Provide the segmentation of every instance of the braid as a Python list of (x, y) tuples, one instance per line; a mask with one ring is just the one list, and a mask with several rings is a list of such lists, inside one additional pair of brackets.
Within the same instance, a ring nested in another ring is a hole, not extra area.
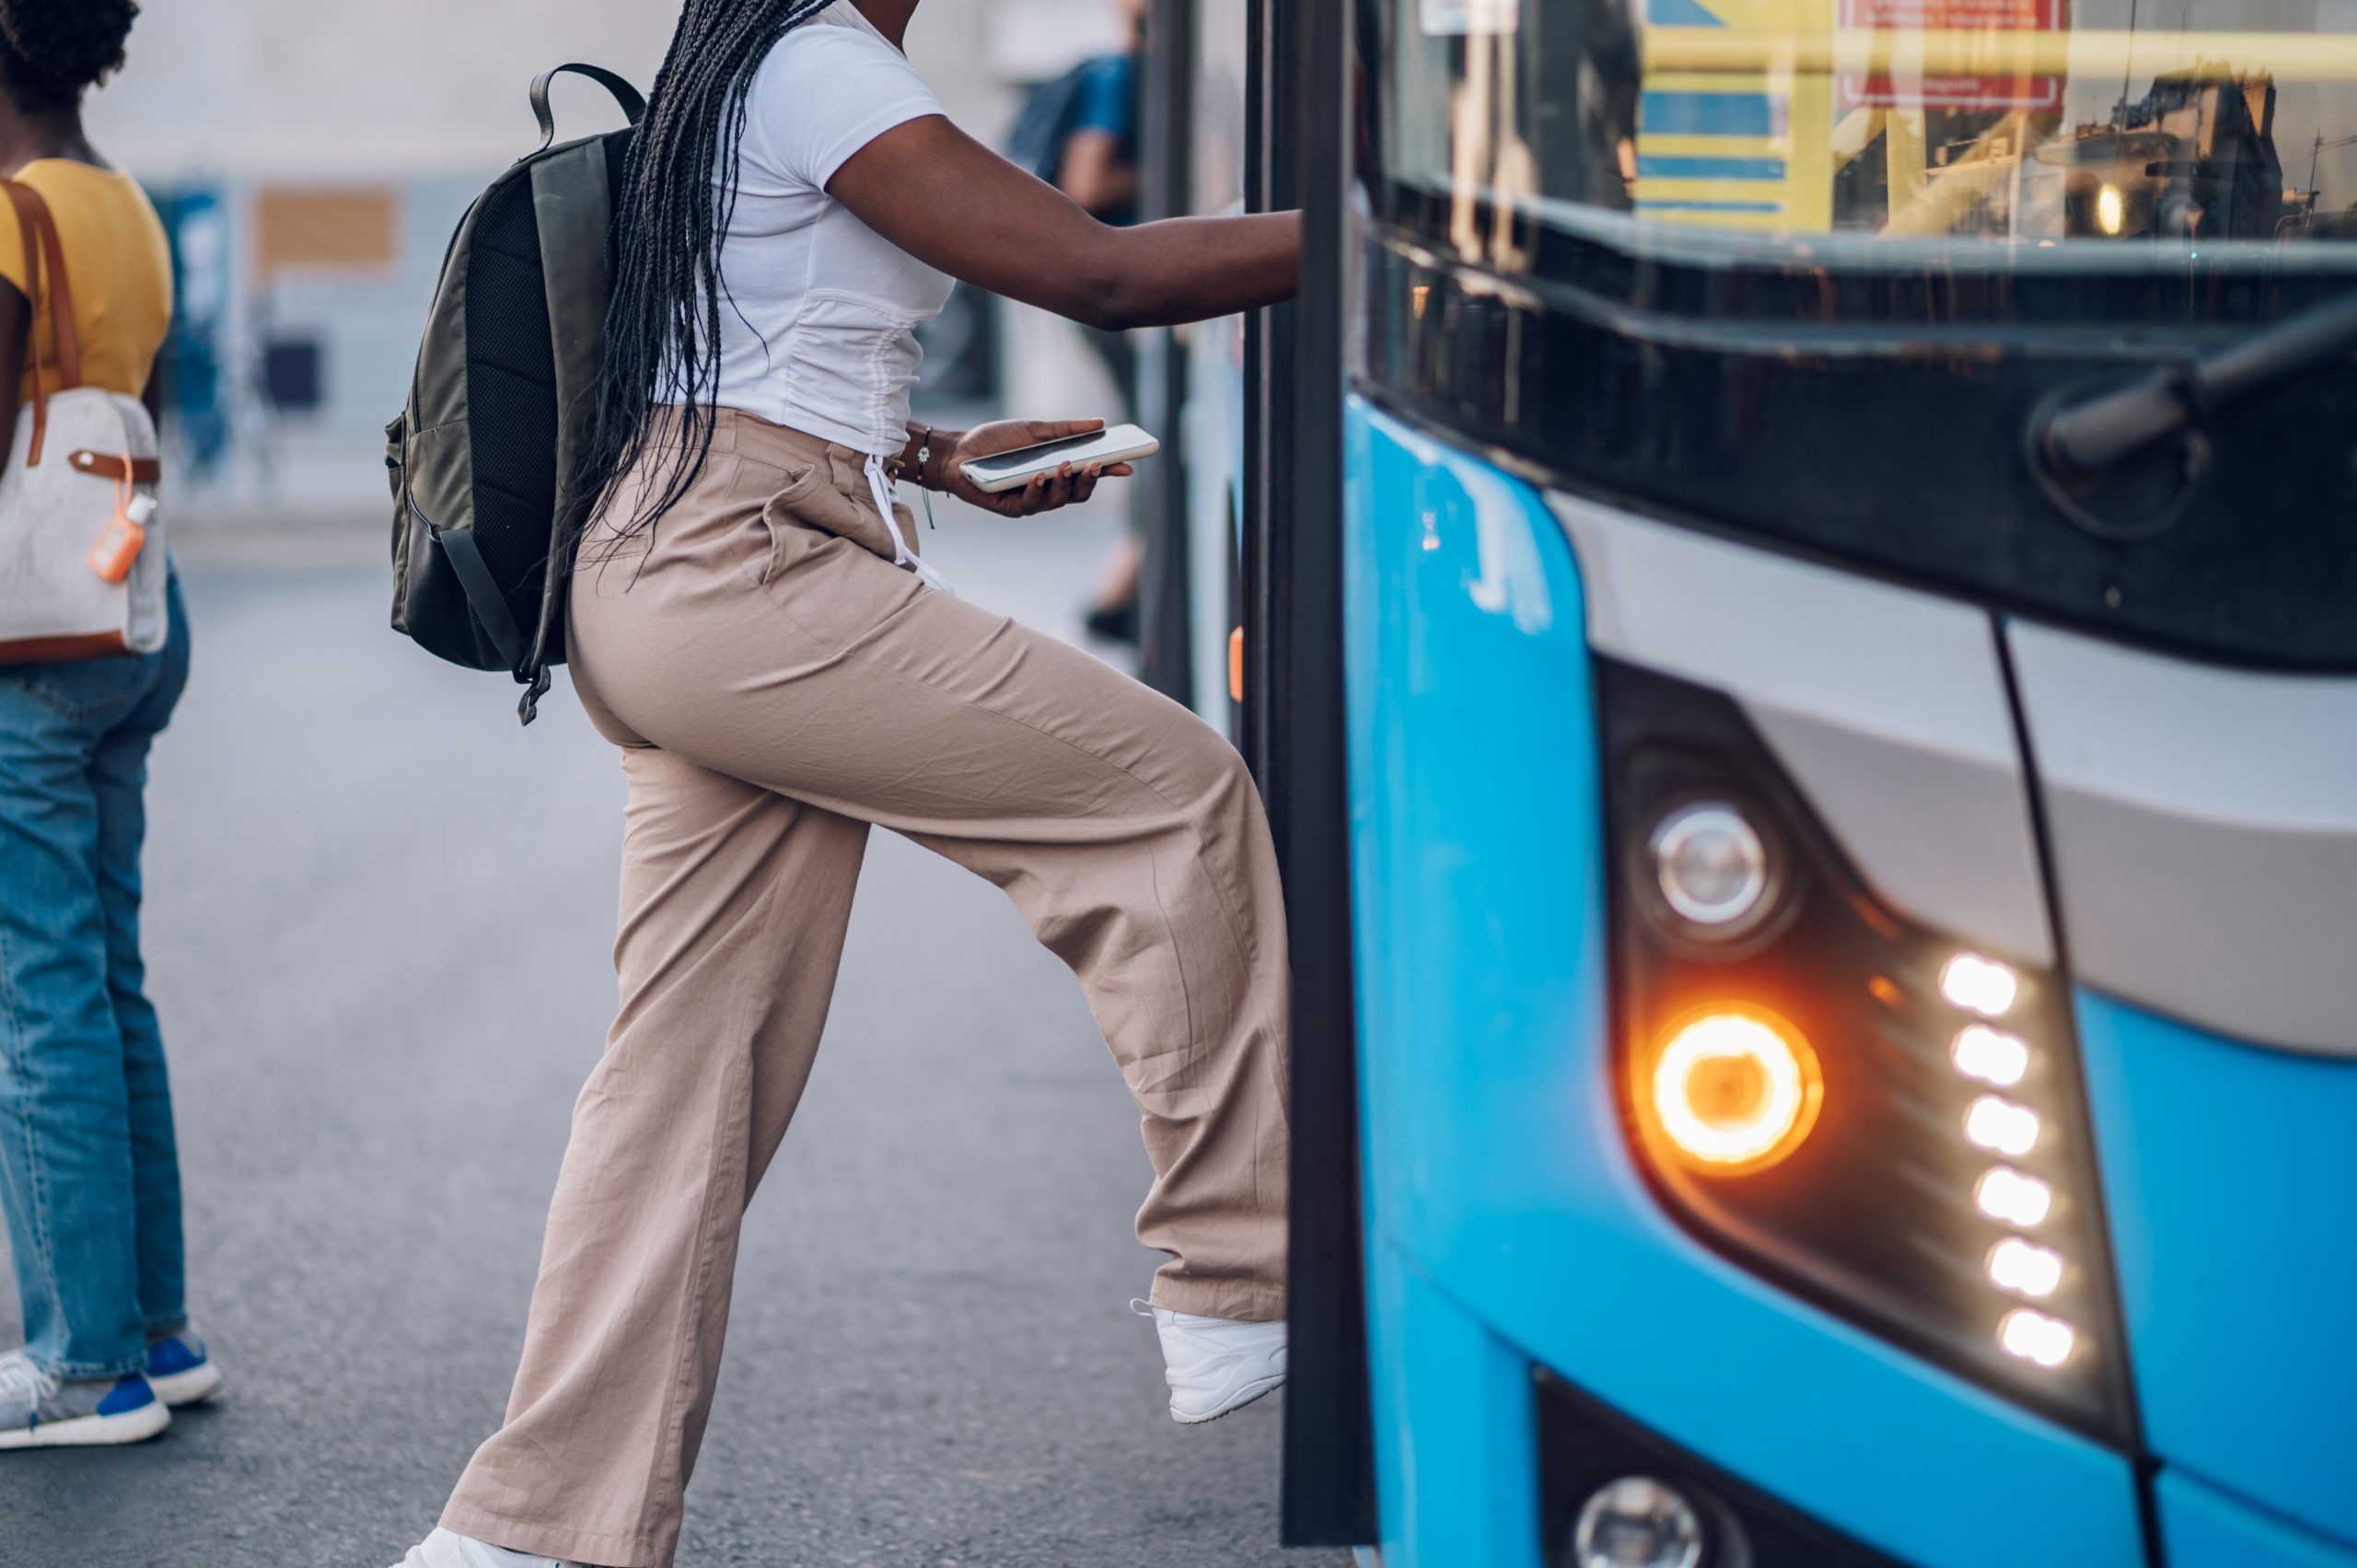
[(621, 481), (654, 447), (658, 407), (676, 403), (678, 451), (616, 532), (636, 533), (683, 495), (703, 470), (713, 441), (721, 353), (720, 241), (733, 215), (738, 186), (740, 142), (748, 121), (748, 92), (755, 71), (782, 36), (834, 0), (687, 0), (625, 167), (618, 260), (606, 326), (607, 355), (579, 494), (612, 500)]

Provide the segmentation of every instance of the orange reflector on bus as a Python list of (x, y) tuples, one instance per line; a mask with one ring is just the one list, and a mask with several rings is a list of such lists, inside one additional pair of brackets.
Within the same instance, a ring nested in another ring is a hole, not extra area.
[(1672, 1033), (1637, 1088), (1640, 1113), (1685, 1161), (1712, 1174), (1733, 1175), (1763, 1169), (1782, 1160), (1806, 1139), (1816, 1121), (1824, 1090), (1816, 1055), (1795, 1028), (1771, 1014), (1728, 1009), (1692, 1018)]
[(1244, 631), (1239, 627), (1232, 630), (1228, 642), (1228, 681), (1232, 701), (1240, 703), (1244, 701)]

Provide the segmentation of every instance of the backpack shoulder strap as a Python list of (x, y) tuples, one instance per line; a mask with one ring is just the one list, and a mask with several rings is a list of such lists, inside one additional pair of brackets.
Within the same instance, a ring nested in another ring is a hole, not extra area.
[[(82, 384), (80, 352), (71, 285), (54, 220), (44, 198), (33, 187), (17, 180), (0, 180), (0, 193), (4, 192), (17, 216), (24, 248), (24, 269), (36, 316), (46, 295), (61, 379), (60, 391), (74, 389)], [(37, 340), (26, 345), (34, 382), (33, 428), (27, 466), (39, 465), (47, 431), (47, 395)]]
[(646, 107), (644, 98), (629, 80), (605, 68), (586, 64), (574, 63), (556, 66), (536, 77), (530, 87), (530, 102), (538, 124), (544, 136), (540, 151), (546, 151), (555, 143), (556, 128), (551, 96), (553, 82), (559, 75), (571, 74), (581, 75), (607, 88), (622, 110), (630, 124), (635, 127), (641, 122)]

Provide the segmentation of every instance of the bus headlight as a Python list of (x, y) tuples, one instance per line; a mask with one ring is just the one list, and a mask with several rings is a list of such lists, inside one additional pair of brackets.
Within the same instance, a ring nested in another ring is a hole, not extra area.
[(1766, 842), (1738, 808), (1723, 801), (1703, 801), (1681, 805), (1664, 814), (1649, 833), (1648, 854), (1664, 913), (1691, 936), (1713, 943), (1732, 940), (1757, 929), (1773, 912), (1774, 879)]
[(1721, 694), (1607, 660), (1598, 663), (1609, 830), (1625, 867), (1609, 894), (1619, 1098), (1632, 1146), (1655, 1193), (1682, 1225), (1706, 1244), (1795, 1294), (2093, 1436), (2125, 1446), (2131, 1423), (2116, 1303), (2065, 986), (2053, 977), (1916, 924), (1875, 897), (1734, 702)]
[(1569, 1568), (1698, 1568), (1706, 1542), (1701, 1521), (1693, 1504), (1675, 1488), (1646, 1477), (1627, 1477), (1609, 1483), (1589, 1497), (1577, 1516)]

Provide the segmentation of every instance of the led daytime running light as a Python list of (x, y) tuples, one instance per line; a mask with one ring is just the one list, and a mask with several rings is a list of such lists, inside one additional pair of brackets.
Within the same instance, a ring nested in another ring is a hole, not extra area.
[(2005, 1353), (2050, 1371), (2067, 1362), (2076, 1343), (2076, 1330), (2067, 1322), (2025, 1307), (2008, 1312), (1999, 1326), (1999, 1342)]
[(1943, 997), (1952, 1005), (1992, 1019), (2010, 1012), (2020, 993), (2019, 977), (2010, 966), (1967, 952), (1953, 956), (1942, 969), (1939, 984)]
[(2029, 1049), (2021, 1039), (1980, 1023), (1967, 1026), (1956, 1037), (1952, 1049), (1952, 1059), (1958, 1072), (1967, 1077), (2002, 1087), (2015, 1087), (2026, 1075), (2029, 1063)]
[(1987, 1266), (1991, 1282), (1998, 1287), (2032, 1299), (2045, 1300), (2060, 1287), (2064, 1263), (2060, 1253), (2016, 1237), (2009, 1237), (1998, 1243), (1990, 1252)]
[(2002, 1166), (1985, 1171), (1975, 1186), (1975, 1201), (1981, 1213), (1988, 1217), (2017, 1228), (2031, 1229), (2041, 1224), (2052, 1209), (2053, 1191), (2045, 1181)]
[(2028, 1108), (1994, 1096), (1981, 1096), (1968, 1107), (1965, 1122), (1966, 1136), (1977, 1146), (2016, 1159), (2028, 1154), (2038, 1144), (2041, 1130), (2040, 1118)]

